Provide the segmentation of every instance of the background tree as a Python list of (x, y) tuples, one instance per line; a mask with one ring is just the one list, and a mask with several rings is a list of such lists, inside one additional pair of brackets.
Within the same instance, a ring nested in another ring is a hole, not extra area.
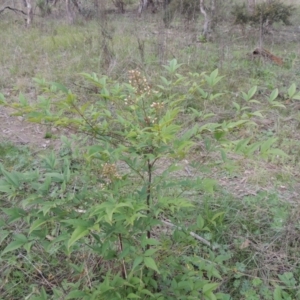
[(27, 10), (27, 26), (30, 26), (32, 22), (33, 18), (33, 10), (31, 0), (27, 0), (23, 2), (25, 3), (23, 4), (26, 4)]

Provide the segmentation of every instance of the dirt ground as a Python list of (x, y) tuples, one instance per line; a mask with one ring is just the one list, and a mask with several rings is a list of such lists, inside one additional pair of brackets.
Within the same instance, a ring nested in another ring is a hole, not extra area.
[[(13, 116), (14, 111), (12, 109), (0, 106), (0, 143), (5, 141), (9, 141), (16, 145), (25, 145), (37, 150), (42, 149), (51, 148), (55, 148), (59, 147), (60, 142), (60, 138), (53, 138), (49, 139), (45, 138), (46, 132), (46, 128), (40, 124), (36, 124), (27, 122), (20, 116)], [(56, 130), (54, 129), (52, 133), (56, 136)]]

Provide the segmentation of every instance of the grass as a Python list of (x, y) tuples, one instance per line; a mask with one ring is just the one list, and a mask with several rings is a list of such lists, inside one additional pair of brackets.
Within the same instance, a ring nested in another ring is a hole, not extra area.
[[(160, 76), (164, 74), (161, 66), (174, 57), (183, 64), (181, 70), (184, 74), (196, 72), (210, 72), (217, 68), (224, 79), (217, 88), (229, 92), (217, 101), (209, 104), (212, 111), (221, 119), (227, 114), (231, 118), (235, 114), (231, 101), (242, 102), (239, 92), (248, 90), (254, 85), (258, 85), (257, 100), (261, 101), (256, 110), (267, 109), (266, 100), (272, 90), (278, 88), (286, 109), (269, 109), (264, 113), (265, 119), (270, 122), (254, 133), (257, 140), (270, 136), (279, 137), (275, 145), (289, 154), (289, 158), (276, 158), (271, 161), (252, 158), (244, 159), (234, 156), (230, 159), (236, 162), (233, 170), (226, 170), (214, 150), (202, 162), (196, 149), (189, 160), (197, 166), (196, 172), (207, 168), (209, 174), (220, 182), (213, 195), (192, 195), (191, 199), (197, 206), (183, 215), (179, 214), (174, 218), (216, 245), (214, 254), (185, 234), (178, 232), (176, 240), (171, 243), (168, 237), (161, 238), (166, 247), (172, 247), (175, 256), (190, 257), (202, 257), (217, 265), (222, 276), (221, 290), (228, 293), (234, 299), (273, 299), (274, 284), (279, 284), (293, 295), (291, 299), (299, 299), (299, 223), (299, 200), (300, 188), (296, 178), (299, 174), (299, 112), (295, 109), (296, 103), (287, 101), (286, 90), (293, 82), (297, 83), (300, 71), (299, 55), (300, 51), (296, 28), (299, 24), (299, 9), (293, 19), (295, 31), (283, 35), (281, 25), (277, 23), (275, 35), (265, 37), (265, 47), (286, 60), (282, 68), (265, 61), (251, 60), (247, 55), (256, 47), (258, 33), (249, 28), (245, 36), (227, 20), (218, 28), (215, 41), (207, 43), (199, 43), (200, 19), (188, 29), (178, 17), (170, 29), (164, 29), (160, 15), (147, 15), (140, 20), (130, 12), (124, 15), (108, 15), (108, 26), (95, 20), (88, 22), (81, 20), (70, 26), (60, 19), (40, 19), (29, 29), (24, 30), (20, 24), (12, 21), (8, 14), (1, 20), (0, 51), (0, 91), (4, 94), (9, 94), (8, 101), (14, 101), (20, 91), (34, 102), (38, 92), (31, 78), (35, 77), (63, 83), (79, 94), (83, 101), (88, 96), (78, 73), (85, 72), (94, 72), (123, 81), (127, 81), (127, 70), (141, 68), (153, 86), (160, 83)], [(109, 263), (103, 267), (87, 249), (76, 249), (71, 257), (60, 251), (48, 253), (36, 245), (29, 258), (21, 250), (7, 259), (0, 258), (0, 299), (23, 299), (25, 294), (30, 300), (41, 293), (41, 285), (48, 294), (48, 299), (64, 299), (64, 293), (80, 284), (89, 286), (91, 280), (98, 281), (102, 272), (110, 267)], [(36, 168), (43, 174), (45, 168), (40, 159), (32, 156), (30, 149), (18, 147), (5, 142), (0, 142), (0, 161), (7, 171), (29, 172)], [(21, 221), (11, 222), (2, 214), (0, 219), (1, 231), (0, 246), (2, 251), (11, 240), (13, 234), (21, 234), (24, 225)], [(21, 207), (18, 199), (7, 199), (3, 197), (0, 201), (2, 208), (10, 208), (10, 200), (15, 207)], [(200, 215), (204, 217), (205, 228), (187, 220), (196, 220)], [(190, 263), (191, 268), (201, 268), (200, 263), (194, 260)], [(203, 110), (203, 102), (192, 104), (195, 109)], [(250, 135), (241, 131), (236, 135)], [(52, 231), (59, 230), (53, 225)], [(79, 166), (84, 169), (79, 158)], [(224, 257), (224, 261), (215, 257)]]

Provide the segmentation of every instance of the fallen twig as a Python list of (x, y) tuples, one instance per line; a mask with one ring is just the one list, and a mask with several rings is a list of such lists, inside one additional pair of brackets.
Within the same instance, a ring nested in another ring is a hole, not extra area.
[[(210, 247), (211, 246), (210, 242), (193, 232), (189, 232), (190, 235), (196, 239), (200, 241)], [(169, 222), (162, 220), (161, 220), (164, 224), (170, 226), (170, 227), (174, 227), (180, 230), (182, 229), (182, 228)]]

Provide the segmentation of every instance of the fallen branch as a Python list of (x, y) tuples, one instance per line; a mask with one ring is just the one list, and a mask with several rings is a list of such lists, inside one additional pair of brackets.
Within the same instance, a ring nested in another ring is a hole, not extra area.
[[(196, 239), (200, 241), (204, 244), (210, 247), (211, 247), (211, 243), (205, 239), (193, 232), (189, 232), (190, 235)], [(175, 225), (169, 222), (162, 220), (161, 220), (164, 224), (170, 226), (170, 227), (174, 227), (180, 230), (182, 230), (182, 228)]]

